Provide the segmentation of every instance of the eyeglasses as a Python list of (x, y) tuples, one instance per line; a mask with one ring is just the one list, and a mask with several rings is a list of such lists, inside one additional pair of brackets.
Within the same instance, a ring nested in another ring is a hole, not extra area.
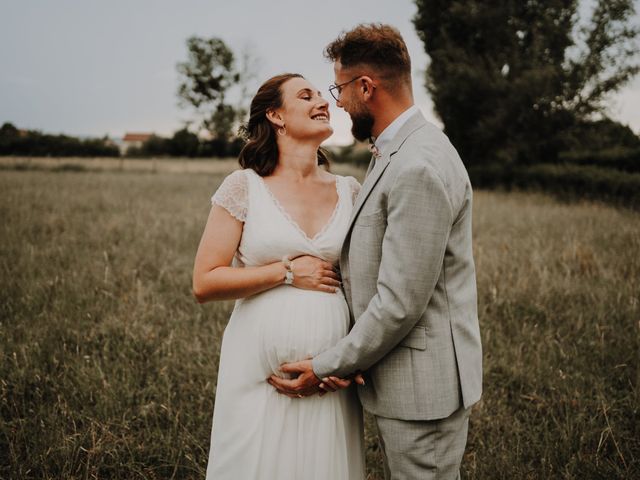
[(342, 88), (344, 86), (357, 80), (363, 76), (359, 75), (348, 81), (340, 84), (334, 84), (329, 87), (329, 91), (333, 98), (337, 101), (338, 101), (341, 94)]

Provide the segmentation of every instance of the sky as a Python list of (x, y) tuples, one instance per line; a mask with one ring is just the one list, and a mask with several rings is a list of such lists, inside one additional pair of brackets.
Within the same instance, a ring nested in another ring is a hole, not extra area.
[[(0, 124), (8, 121), (21, 128), (76, 135), (121, 137), (126, 132), (152, 132), (168, 136), (193, 117), (192, 111), (179, 107), (176, 93), (179, 82), (176, 65), (187, 58), (186, 39), (192, 35), (221, 38), (235, 53), (249, 52), (257, 79), (253, 91), (270, 76), (285, 72), (300, 72), (330, 99), (334, 133), (327, 143), (346, 144), (351, 142), (350, 119), (330, 98), (327, 88), (333, 81), (332, 64), (322, 57), (323, 48), (342, 32), (360, 23), (381, 22), (392, 24), (402, 32), (412, 58), (415, 101), (428, 119), (441, 126), (424, 85), (424, 74), (429, 60), (411, 22), (416, 10), (413, 0), (328, 0), (311, 2), (306, 0), (112, 0), (108, 2), (92, 0), (0, 0)], [(636, 79), (611, 99), (610, 115), (640, 133), (640, 77)]]

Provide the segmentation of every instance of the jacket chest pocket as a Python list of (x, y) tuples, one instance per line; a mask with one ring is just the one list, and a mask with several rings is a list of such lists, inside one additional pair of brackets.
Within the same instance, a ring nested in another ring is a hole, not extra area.
[(386, 223), (386, 219), (383, 210), (377, 210), (372, 212), (364, 212), (358, 215), (354, 223), (354, 228), (361, 227), (369, 227), (384, 226)]
[(352, 260), (355, 253), (365, 256), (358, 257), (360, 261), (354, 263), (352, 270), (356, 269), (363, 273), (377, 276), (381, 255), (382, 243), (386, 227), (386, 222), (385, 213), (381, 210), (370, 213), (364, 212), (357, 217), (354, 223), (350, 243), (350, 253)]

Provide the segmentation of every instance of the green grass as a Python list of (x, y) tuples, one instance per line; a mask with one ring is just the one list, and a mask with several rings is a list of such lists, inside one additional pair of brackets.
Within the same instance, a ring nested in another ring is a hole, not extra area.
[[(2, 170), (0, 182), (0, 478), (129, 479), (203, 478), (207, 460), (220, 337), (233, 304), (229, 302), (197, 305), (190, 293), (192, 262), (209, 207), (209, 198), (223, 177), (219, 174)], [(472, 414), (468, 448), (463, 465), (463, 478), (638, 478), (640, 450), (640, 213), (589, 203), (561, 203), (540, 194), (476, 192), (475, 205), (475, 244), (485, 371), (485, 395)], [(379, 453), (371, 429), (367, 430), (367, 449), (370, 478), (380, 478)]]

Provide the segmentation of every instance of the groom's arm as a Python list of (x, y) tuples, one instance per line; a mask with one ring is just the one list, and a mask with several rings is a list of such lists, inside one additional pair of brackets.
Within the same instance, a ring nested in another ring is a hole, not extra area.
[(423, 314), (430, 300), (440, 275), (449, 234), (453, 220), (453, 210), (445, 187), (439, 176), (426, 164), (408, 168), (399, 174), (388, 195), (387, 212), (387, 226), (383, 237), (381, 259), (377, 284), (377, 292), (362, 315), (358, 318), (349, 334), (331, 348), (312, 359), (313, 372), (321, 378), (331, 375), (343, 377), (357, 371), (364, 371), (377, 362), (396, 346), (412, 329)]

